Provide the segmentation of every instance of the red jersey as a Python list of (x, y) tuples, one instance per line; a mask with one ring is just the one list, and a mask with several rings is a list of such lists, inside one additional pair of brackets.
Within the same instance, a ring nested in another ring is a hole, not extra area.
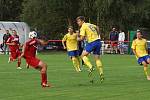
[(20, 45), (19, 40), (19, 36), (17, 35), (13, 35), (9, 37), (6, 43), (15, 43), (15, 45), (9, 45), (10, 50), (13, 51), (19, 50), (19, 43)]
[(35, 57), (38, 43), (39, 43), (38, 39), (30, 39), (30, 40), (26, 42), (25, 50), (24, 53), (25, 51), (24, 55), (25, 59), (27, 57)]

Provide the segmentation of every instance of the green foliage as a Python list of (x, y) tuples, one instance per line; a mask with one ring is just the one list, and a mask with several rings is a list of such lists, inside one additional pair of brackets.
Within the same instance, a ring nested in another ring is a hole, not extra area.
[(149, 24), (150, 18), (150, 1), (148, 0), (0, 0), (0, 20), (9, 21), (17, 21), (19, 20), (27, 22), (31, 28), (36, 29), (43, 35), (50, 39), (58, 39), (62, 38), (62, 33), (66, 33), (67, 28), (68, 24), (74, 26), (77, 30), (78, 26), (76, 24), (75, 18), (80, 15), (82, 15), (86, 17), (87, 21), (98, 25), (101, 29), (101, 31), (106, 38), (108, 37), (108, 33), (110, 32), (111, 28), (115, 26), (115, 27), (120, 28), (124, 30), (133, 30), (142, 27), (150, 28), (150, 22)]
[(22, 10), (22, 5), (21, 7), (22, 3), (23, 0), (0, 0), (0, 20), (3, 21), (19, 21), (20, 20), (19, 15), (21, 14)]

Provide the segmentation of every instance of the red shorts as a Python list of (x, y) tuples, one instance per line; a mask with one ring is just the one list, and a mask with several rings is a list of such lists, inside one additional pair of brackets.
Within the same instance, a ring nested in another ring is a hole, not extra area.
[(19, 51), (15, 52), (17, 51), (11, 51), (10, 53), (10, 57), (13, 59), (17, 59), (21, 54), (21, 52)]
[(118, 43), (116, 42), (111, 41), (111, 46), (114, 47), (118, 45)]
[(27, 57), (25, 58), (27, 63), (31, 66), (35, 68), (38, 67), (40, 60), (40, 59), (33, 57)]

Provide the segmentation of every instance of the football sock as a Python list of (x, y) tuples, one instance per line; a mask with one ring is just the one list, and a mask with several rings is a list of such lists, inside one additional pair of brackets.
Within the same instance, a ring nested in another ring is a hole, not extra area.
[(74, 66), (77, 72), (81, 71), (80, 70), (80, 63), (78, 58), (76, 57), (72, 57), (73, 66)]
[(149, 76), (148, 67), (144, 67), (144, 72), (146, 76)]
[(90, 70), (92, 67), (92, 65), (89, 60), (88, 57), (85, 56), (81, 59), (84, 61), (84, 65), (85, 63)]
[(47, 84), (47, 74), (45, 73), (41, 73), (41, 77), (42, 83)]
[(20, 67), (21, 63), (22, 62), (18, 61), (17, 67)]
[(100, 59), (97, 59), (96, 61), (96, 65), (100, 75), (103, 74), (103, 70), (102, 63)]

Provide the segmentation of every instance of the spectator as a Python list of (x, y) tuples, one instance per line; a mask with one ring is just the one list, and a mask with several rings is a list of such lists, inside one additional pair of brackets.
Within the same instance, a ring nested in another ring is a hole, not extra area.
[(117, 33), (116, 28), (115, 29), (114, 27), (110, 33), (110, 37), (109, 35), (111, 46), (111, 53), (114, 53), (115, 50), (115, 53), (117, 53), (117, 49), (118, 39), (118, 31)]
[(9, 50), (7, 44), (6, 43), (8, 39), (11, 35), (9, 32), (9, 30), (6, 30), (6, 32), (3, 36), (3, 42), (4, 50), (4, 54), (9, 54)]
[(123, 45), (124, 47), (125, 34), (121, 29), (119, 35), (118, 39), (119, 43), (118, 41), (118, 45), (120, 53), (120, 54), (124, 54), (124, 49)]

